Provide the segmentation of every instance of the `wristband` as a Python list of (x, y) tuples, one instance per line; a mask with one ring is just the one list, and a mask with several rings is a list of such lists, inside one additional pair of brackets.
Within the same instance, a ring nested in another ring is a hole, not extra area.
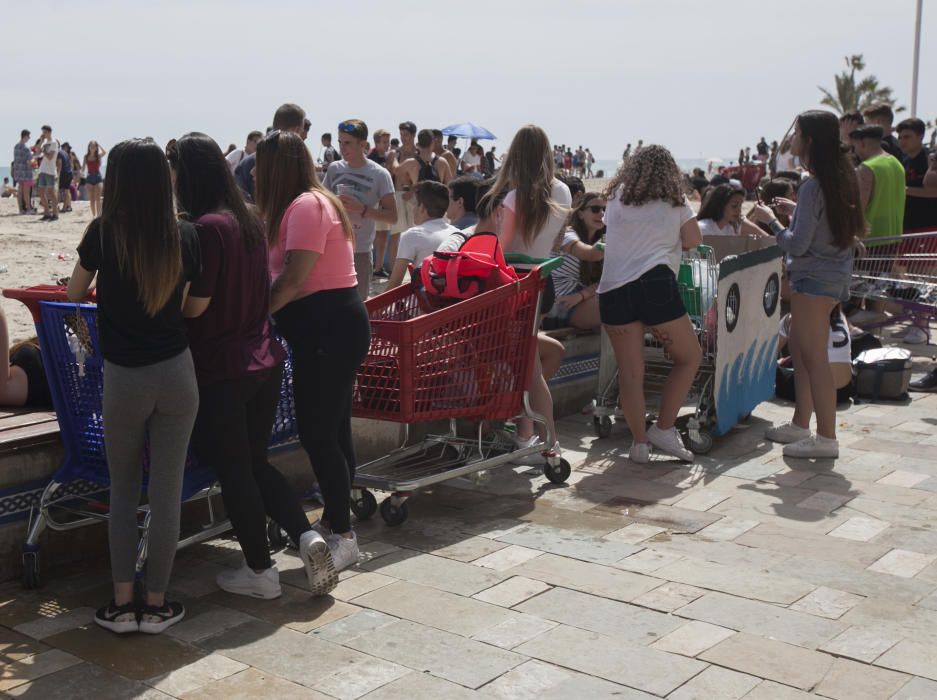
[(774, 219), (767, 224), (772, 233), (776, 236), (780, 233), (786, 229), (777, 219)]

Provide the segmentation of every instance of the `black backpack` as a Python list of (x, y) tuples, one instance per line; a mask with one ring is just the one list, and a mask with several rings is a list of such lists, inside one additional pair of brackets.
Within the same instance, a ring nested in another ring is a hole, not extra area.
[(428, 181), (440, 182), (441, 181), (435, 169), (435, 165), (438, 159), (438, 155), (434, 154), (432, 160), (428, 163), (422, 160), (418, 152), (415, 157), (420, 165), (417, 182)]

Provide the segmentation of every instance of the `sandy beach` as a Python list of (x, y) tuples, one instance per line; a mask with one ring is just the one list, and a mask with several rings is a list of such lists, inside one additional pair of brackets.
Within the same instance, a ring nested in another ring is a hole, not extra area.
[[(39, 215), (18, 215), (15, 199), (0, 199), (0, 271), (0, 286), (5, 289), (52, 283), (61, 278), (70, 275), (77, 257), (75, 250), (84, 231), (91, 219), (88, 201), (73, 202), (73, 212), (60, 215), (58, 221), (42, 222)], [(34, 328), (31, 316), (22, 304), (14, 300), (4, 298), (1, 302), (9, 323), (11, 340), (15, 341), (34, 335)], [(584, 182), (588, 191), (601, 191), (608, 181), (604, 179), (591, 179)]]

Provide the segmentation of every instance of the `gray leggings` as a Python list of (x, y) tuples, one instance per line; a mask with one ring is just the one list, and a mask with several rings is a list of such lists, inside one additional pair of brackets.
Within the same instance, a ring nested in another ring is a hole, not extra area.
[(113, 581), (130, 582), (134, 580), (138, 542), (137, 513), (142, 487), (142, 461), (147, 428), (149, 437), (149, 469), (148, 498), (151, 515), (146, 570), (146, 584), (148, 592), (163, 593), (167, 588), (178, 542), (182, 484), (187, 449), (198, 407), (198, 391), (191, 353), (187, 348), (183, 353), (164, 361), (141, 367), (125, 367), (104, 361), (103, 416), (104, 437), (111, 483), (109, 538)]

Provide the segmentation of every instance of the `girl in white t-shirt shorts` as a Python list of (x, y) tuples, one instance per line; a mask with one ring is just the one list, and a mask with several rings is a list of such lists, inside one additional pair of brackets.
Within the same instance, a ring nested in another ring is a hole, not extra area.
[[(685, 196), (682, 174), (669, 151), (662, 146), (650, 145), (635, 152), (622, 166), (607, 189), (605, 262), (598, 289), (600, 315), (613, 347), (618, 367), (621, 409), (634, 439), (628, 455), (632, 462), (645, 463), (649, 460), (649, 442), (659, 449), (690, 463), (693, 454), (686, 449), (674, 424), (679, 410), (685, 401), (701, 361), (701, 349), (681, 299), (676, 279), (682, 251), (696, 247), (702, 241), (699, 227)], [(645, 430), (644, 361), (646, 327), (661, 342), (673, 365), (663, 389), (656, 424)]]

